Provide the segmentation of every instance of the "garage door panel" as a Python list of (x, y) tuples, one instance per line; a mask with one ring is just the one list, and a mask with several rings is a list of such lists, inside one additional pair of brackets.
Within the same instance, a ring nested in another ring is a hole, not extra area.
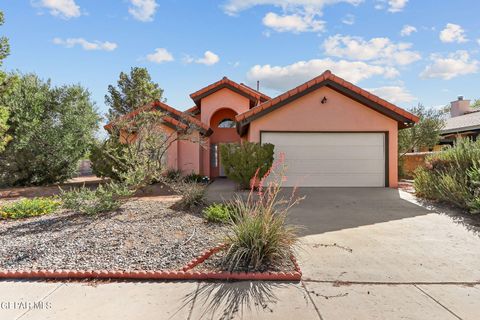
[[(348, 133), (319, 133), (313, 132), (309, 133), (297, 132), (262, 132), (262, 142), (264, 138), (268, 139), (268, 142), (275, 144), (305, 146), (310, 146), (312, 140), (317, 141), (316, 145), (335, 146), (345, 146), (352, 145), (352, 133), (356, 138), (356, 140), (361, 140), (363, 145), (383, 145), (383, 133), (354, 133), (356, 132)], [(302, 139), (298, 139), (298, 135), (302, 135)]]
[[(383, 186), (384, 182), (384, 178), (383, 174), (350, 174), (311, 174), (305, 175), (291, 174), (287, 175), (287, 180), (284, 184), (284, 186), (321, 187), (374, 187)], [(319, 185), (319, 181), (323, 182)]]
[(275, 144), (275, 159), (283, 152), (285, 155), (285, 163), (287, 167), (287, 180), (283, 185), (288, 186), (301, 186), (316, 187), (320, 186), (345, 187), (381, 187), (385, 185), (385, 135), (381, 133), (357, 133), (353, 132), (343, 133), (330, 133), (310, 132), (306, 133), (298, 132), (262, 132), (262, 142)]
[(282, 152), (287, 153), (288, 150), (290, 160), (291, 159), (319, 159), (317, 160), (326, 159), (338, 160), (347, 158), (350, 159), (366, 160), (371, 159), (384, 159), (383, 150), (383, 146), (360, 146), (356, 145), (336, 146), (306, 146), (284, 145), (280, 145), (275, 148), (278, 153)]
[[(383, 184), (383, 174), (378, 174), (374, 175), (370, 174), (321, 174), (299, 175), (294, 174), (287, 177), (287, 180), (284, 185), (289, 186), (318, 187), (318, 186), (339, 187), (343, 187), (347, 186), (352, 187), (376, 187)], [(322, 181), (322, 185), (318, 185), (318, 181)]]
[(318, 159), (300, 160), (286, 159), (285, 163), (288, 171), (298, 173), (309, 174), (313, 172), (324, 173), (378, 173), (383, 175), (384, 169), (381, 168), (385, 163), (383, 159), (379, 159), (355, 160), (356, 161), (342, 159), (338, 160), (316, 160)]

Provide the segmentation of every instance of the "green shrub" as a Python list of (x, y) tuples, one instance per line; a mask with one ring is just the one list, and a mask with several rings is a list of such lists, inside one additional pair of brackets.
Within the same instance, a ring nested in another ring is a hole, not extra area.
[(0, 185), (41, 185), (62, 182), (75, 176), (78, 171), (78, 162), (87, 152), (94, 139), (100, 118), (96, 111), (89, 92), (79, 85), (53, 87), (50, 80), (44, 81), (34, 74), (25, 75), (10, 75), (17, 77), (18, 81), (9, 93), (0, 95), (0, 105), (5, 106), (9, 109), (8, 134), (11, 138), (5, 149), (0, 155)]
[(250, 187), (250, 183), (258, 169), (258, 176), (262, 176), (266, 173), (273, 163), (274, 145), (268, 143), (264, 144), (249, 142), (242, 142), (241, 144), (235, 143), (224, 144), (220, 145), (221, 158), (223, 167), (228, 178), (238, 183), (241, 187), (246, 189)]
[(417, 195), (425, 198), (438, 200), (453, 204), (461, 208), (466, 209), (473, 213), (479, 212), (480, 184), (480, 140), (475, 142), (468, 139), (459, 139), (454, 146), (427, 158), (425, 167), (418, 168), (415, 172), (415, 177), (414, 184)]
[[(254, 193), (252, 189), (247, 199), (238, 196), (227, 205), (231, 208), (231, 217), (226, 237), (224, 241), (227, 246), (227, 250), (223, 260), (223, 267), (231, 271), (236, 270), (261, 270), (290, 259), (298, 241), (297, 230), (294, 226), (288, 225), (286, 221), (289, 210), (301, 199), (295, 197), (293, 193), (289, 199), (285, 199), (280, 196), (281, 184), (283, 180), (285, 168), (283, 166), (281, 172), (277, 173), (274, 167), (271, 172), (276, 176), (268, 185), (265, 191), (260, 184), (258, 194)], [(265, 181), (264, 176), (261, 181)]]
[(127, 171), (128, 167), (126, 163), (127, 149), (125, 145), (120, 143), (115, 137), (111, 137), (103, 142), (98, 142), (92, 145), (89, 152), (92, 169), (92, 171), (96, 176), (110, 178), (116, 181), (121, 181), (121, 174)]
[(54, 212), (60, 206), (60, 202), (56, 199), (50, 198), (35, 198), (31, 199), (23, 199), (0, 207), (0, 217), (6, 219), (17, 219), (22, 218), (39, 216), (49, 214)]
[(165, 178), (170, 182), (177, 182), (181, 180), (181, 176), (182, 174), (181, 170), (175, 169), (168, 169), (165, 175)]
[(231, 210), (230, 206), (223, 204), (212, 204), (203, 210), (203, 214), (206, 219), (211, 222), (227, 222), (230, 220), (231, 214)]
[(61, 198), (64, 208), (89, 215), (90, 215), (117, 210), (122, 205), (124, 198), (131, 196), (132, 192), (125, 185), (116, 183), (110, 183), (104, 186), (100, 185), (94, 190), (84, 187), (61, 193)]
[(209, 181), (209, 178), (205, 176), (195, 173), (192, 172), (184, 177), (184, 181), (188, 183), (205, 183)]
[(171, 184), (170, 186), (183, 197), (177, 204), (176, 202), (176, 207), (181, 210), (190, 210), (201, 205), (205, 204), (205, 187), (203, 184), (191, 183), (187, 183), (182, 181), (182, 182)]

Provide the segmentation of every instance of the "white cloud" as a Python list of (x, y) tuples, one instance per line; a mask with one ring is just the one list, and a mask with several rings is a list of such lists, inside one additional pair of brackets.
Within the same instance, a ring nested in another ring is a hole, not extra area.
[(209, 66), (213, 65), (219, 62), (220, 59), (218, 55), (210, 51), (206, 51), (203, 58), (198, 58), (200, 59), (195, 60), (195, 63), (202, 64)]
[(146, 57), (148, 61), (160, 64), (160, 63), (172, 61), (174, 60), (173, 56), (167, 49), (163, 48), (156, 48), (154, 53), (150, 54), (149, 53)]
[(340, 3), (345, 3), (357, 5), (365, 0), (228, 0), (223, 7), (226, 14), (235, 15), (244, 10), (257, 6), (272, 6), (280, 8), (282, 12), (281, 14), (269, 12), (263, 17), (263, 24), (268, 27), (279, 32), (292, 32), (296, 33), (305, 32), (316, 32), (324, 30), (325, 21), (319, 19), (323, 14), (323, 8), (328, 5), (332, 5)]
[(49, 9), (50, 14), (66, 19), (77, 17), (81, 15), (80, 7), (76, 4), (74, 0), (41, 0), (41, 1), (34, 4), (34, 5), (45, 8)]
[(471, 58), (467, 51), (459, 50), (452, 53), (445, 57), (438, 54), (432, 54), (430, 58), (432, 63), (423, 70), (420, 75), (423, 79), (430, 78), (440, 78), (446, 80), (448, 80), (458, 76), (477, 73), (479, 68), (479, 61)]
[(403, 37), (408, 36), (415, 32), (417, 32), (417, 28), (413, 26), (409, 25), (404, 25), (400, 32), (400, 35)]
[(132, 6), (130, 7), (129, 8), (128, 12), (136, 19), (140, 21), (146, 22), (153, 21), (153, 16), (154, 16), (157, 9), (158, 5), (155, 0), (130, 0)]
[(299, 9), (300, 8), (306, 11), (314, 11), (321, 12), (324, 6), (329, 5), (340, 3), (348, 3), (354, 5), (358, 5), (365, 0), (228, 0), (224, 6), (223, 5), (224, 10), (227, 14), (234, 15), (244, 10), (257, 6), (266, 5), (270, 5), (274, 6), (279, 7), (285, 10)]
[(107, 41), (103, 42), (99, 41), (88, 41), (83, 38), (70, 38), (64, 39), (58, 38), (54, 38), (53, 43), (57, 45), (62, 45), (67, 48), (71, 48), (77, 45), (88, 51), (96, 50), (105, 51), (111, 51), (115, 50), (118, 46), (116, 43)]
[(342, 20), (342, 23), (349, 25), (353, 25), (355, 22), (355, 16), (351, 14), (347, 14)]
[(387, 4), (388, 8), (386, 9), (390, 12), (395, 13), (403, 11), (408, 1), (409, 0), (377, 0), (376, 4), (375, 4), (374, 8), (378, 10), (384, 10)]
[(461, 43), (466, 42), (468, 41), (465, 35), (465, 31), (464, 30), (460, 25), (449, 23), (447, 23), (446, 27), (440, 32), (439, 37), (442, 42), (446, 43), (450, 43), (454, 42)]
[(407, 65), (420, 59), (421, 57), (419, 53), (414, 51), (408, 50), (413, 46), (409, 43), (394, 43), (388, 38), (373, 38), (367, 41), (360, 37), (345, 36), (337, 34), (328, 38), (324, 41), (323, 46), (327, 55), (355, 60), (371, 61), (375, 63), (384, 64), (388, 64)]
[(247, 78), (250, 83), (255, 83), (258, 79), (264, 87), (280, 91), (284, 91), (292, 88), (319, 75), (328, 69), (343, 78), (354, 83), (376, 76), (382, 76), (386, 78), (392, 78), (399, 75), (398, 71), (394, 68), (368, 64), (360, 61), (347, 61), (343, 60), (337, 61), (328, 58), (324, 59), (314, 59), (307, 61), (301, 61), (285, 66), (256, 65), (249, 70), (247, 74)]
[(278, 32), (292, 32), (296, 33), (303, 32), (314, 32), (323, 31), (325, 22), (320, 20), (315, 19), (315, 15), (302, 15), (298, 14), (286, 15), (278, 15), (272, 12), (268, 12), (262, 20), (264, 25)]
[(408, 1), (409, 0), (389, 0), (388, 3), (389, 6), (388, 11), (394, 13), (402, 11), (406, 5)]
[(412, 95), (405, 87), (401, 86), (384, 86), (382, 87), (367, 89), (366, 90), (392, 103), (409, 103), (418, 99)]

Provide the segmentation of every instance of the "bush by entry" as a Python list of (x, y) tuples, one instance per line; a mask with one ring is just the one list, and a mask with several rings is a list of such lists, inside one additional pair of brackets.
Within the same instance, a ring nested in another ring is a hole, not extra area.
[(272, 165), (274, 156), (274, 145), (267, 143), (263, 144), (250, 142), (244, 142), (240, 144), (235, 143), (223, 144), (220, 146), (221, 157), (225, 172), (228, 178), (238, 183), (242, 188), (247, 189), (250, 187), (250, 183), (252, 179), (256, 174), (260, 177), (264, 176)]

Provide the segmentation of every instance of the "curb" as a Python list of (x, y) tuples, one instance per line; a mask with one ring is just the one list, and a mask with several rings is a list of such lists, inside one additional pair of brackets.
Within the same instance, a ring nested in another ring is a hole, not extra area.
[(63, 270), (65, 269), (53, 270), (42, 269), (36, 270), (0, 270), (0, 280), (3, 279), (111, 279), (134, 280), (249, 280), (256, 281), (260, 280), (267, 281), (301, 281), (302, 273), (295, 257), (292, 255), (291, 260), (294, 265), (294, 271), (290, 272), (238, 272), (216, 271), (192, 271), (192, 269), (205, 261), (212, 255), (220, 251), (225, 248), (225, 244), (221, 244), (205, 251), (203, 253), (189, 262), (179, 271), (168, 270), (150, 271), (134, 271), (88, 270)]

